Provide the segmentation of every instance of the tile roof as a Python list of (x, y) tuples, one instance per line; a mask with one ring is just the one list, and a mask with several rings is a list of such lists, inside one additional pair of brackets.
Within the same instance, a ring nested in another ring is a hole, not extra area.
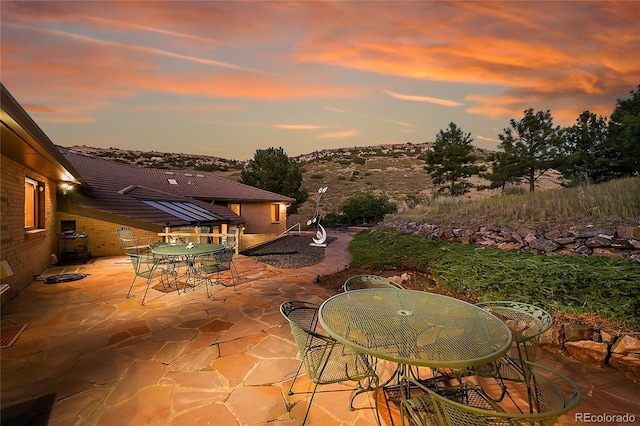
[[(88, 191), (72, 191), (67, 196), (69, 203), (74, 206), (160, 225), (178, 226), (186, 223), (186, 221), (142, 201), (145, 200), (170, 201), (194, 204), (206, 210), (221, 221), (230, 222), (241, 222), (245, 221), (224, 205), (210, 202), (295, 202), (292, 198), (228, 180), (209, 173), (184, 171), (169, 171), (158, 169), (144, 169), (103, 159), (93, 155), (59, 147), (60, 151), (81, 175), (90, 187)], [(171, 184), (168, 179), (174, 179), (176, 184)]]
[[(284, 202), (293, 203), (296, 199), (226, 179), (213, 174), (199, 171), (152, 169), (148, 169), (142, 169), (146, 175), (152, 178), (156, 183), (155, 188), (162, 188), (167, 191), (178, 192), (184, 196), (202, 199), (239, 202), (256, 201)], [(176, 184), (168, 183), (171, 178)]]

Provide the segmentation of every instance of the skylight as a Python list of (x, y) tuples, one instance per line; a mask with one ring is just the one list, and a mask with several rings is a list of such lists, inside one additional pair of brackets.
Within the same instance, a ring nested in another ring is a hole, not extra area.
[(220, 220), (222, 219), (207, 210), (192, 203), (186, 202), (165, 201), (145, 200), (141, 200), (146, 204), (178, 218), (184, 220), (192, 222), (199, 221), (205, 221)]

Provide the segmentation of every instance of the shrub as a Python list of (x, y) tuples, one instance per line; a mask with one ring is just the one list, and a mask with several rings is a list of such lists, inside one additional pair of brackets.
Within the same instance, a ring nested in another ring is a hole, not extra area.
[(386, 214), (394, 213), (398, 210), (396, 204), (390, 201), (386, 195), (376, 195), (370, 191), (363, 192), (361, 191), (352, 195), (345, 201), (341, 207), (345, 222), (351, 225), (357, 225), (367, 223), (376, 223), (382, 220)]

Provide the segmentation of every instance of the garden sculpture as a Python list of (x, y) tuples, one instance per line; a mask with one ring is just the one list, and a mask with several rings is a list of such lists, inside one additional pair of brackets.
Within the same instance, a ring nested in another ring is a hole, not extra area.
[(318, 194), (316, 202), (316, 207), (314, 216), (309, 220), (307, 221), (307, 225), (309, 226), (315, 223), (316, 225), (316, 233), (312, 243), (310, 243), (311, 246), (322, 247), (327, 247), (326, 240), (327, 236), (326, 231), (320, 223), (322, 216), (322, 211), (320, 205), (320, 203), (322, 196), (329, 189), (326, 187), (320, 187), (317, 192)]

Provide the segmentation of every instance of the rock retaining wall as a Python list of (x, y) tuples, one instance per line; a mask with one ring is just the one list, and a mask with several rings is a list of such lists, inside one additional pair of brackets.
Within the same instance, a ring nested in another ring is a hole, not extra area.
[(539, 254), (546, 254), (554, 252), (571, 253), (582, 255), (603, 255), (620, 258), (625, 258), (640, 263), (640, 227), (619, 227), (613, 230), (597, 229), (586, 231), (580, 231), (569, 229), (560, 229), (548, 231), (522, 228), (516, 230), (505, 227), (497, 227), (483, 226), (476, 229), (468, 229), (448, 227), (412, 222), (388, 222), (381, 225), (393, 228), (400, 232), (424, 237), (429, 239), (448, 240), (471, 244), (477, 244), (505, 249), (518, 249), (532, 251)]
[[(524, 228), (516, 230), (486, 226), (475, 229), (467, 229), (447, 227), (411, 222), (389, 222), (381, 225), (405, 233), (415, 235), (430, 239), (447, 240), (470, 244), (472, 243), (504, 249), (517, 249), (526, 250), (541, 254), (556, 252), (586, 255), (602, 255), (628, 259), (634, 262), (640, 262), (640, 227), (620, 227), (613, 230), (595, 230), (587, 231), (561, 230), (543, 231)], [(599, 367), (610, 366), (635, 382), (640, 382), (640, 333), (621, 333), (583, 324), (554, 324), (540, 339), (541, 346), (548, 350), (565, 353), (577, 360)]]
[(540, 346), (546, 349), (557, 352), (563, 351), (578, 361), (600, 367), (610, 366), (617, 370), (625, 376), (637, 383), (640, 383), (640, 333), (620, 333), (581, 324), (556, 324), (540, 337)]

